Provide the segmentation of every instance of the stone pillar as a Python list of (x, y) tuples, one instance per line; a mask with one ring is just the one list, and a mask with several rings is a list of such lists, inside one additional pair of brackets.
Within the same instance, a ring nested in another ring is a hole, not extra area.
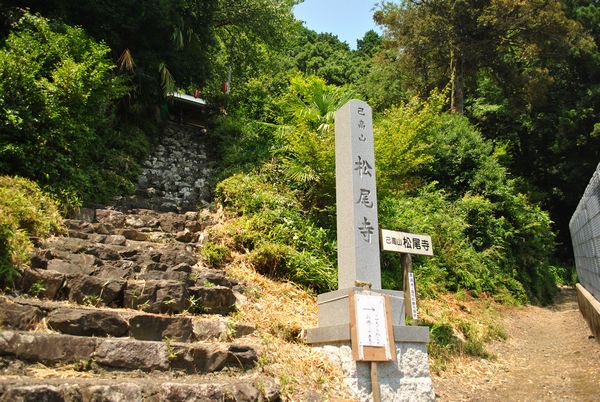
[(355, 286), (356, 281), (368, 283), (375, 289), (381, 289), (380, 259), (379, 238), (373, 129), (371, 108), (364, 102), (357, 100), (351, 100), (335, 113), (336, 179), (337, 236), (338, 244), (338, 289), (347, 289)]

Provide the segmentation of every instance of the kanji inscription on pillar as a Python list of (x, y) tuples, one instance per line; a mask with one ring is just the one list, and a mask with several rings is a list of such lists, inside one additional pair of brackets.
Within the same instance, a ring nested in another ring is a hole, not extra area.
[(359, 100), (351, 100), (335, 113), (336, 133), (336, 189), (338, 248), (338, 289), (352, 288), (356, 281), (371, 283), (373, 289), (381, 289), (381, 281), (379, 251), (379, 235), (377, 211), (376, 181), (372, 119), (372, 111), (369, 105)]

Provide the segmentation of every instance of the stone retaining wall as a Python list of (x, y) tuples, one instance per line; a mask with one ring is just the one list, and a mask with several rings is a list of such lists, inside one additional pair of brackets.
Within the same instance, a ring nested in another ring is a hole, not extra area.
[(212, 162), (208, 159), (205, 141), (206, 130), (202, 128), (169, 123), (166, 127), (160, 141), (144, 165), (144, 169), (138, 180), (135, 196), (119, 198), (115, 205), (126, 209), (141, 208), (164, 212), (181, 212), (197, 210), (198, 205), (209, 202), (211, 197), (210, 180), (214, 170)]

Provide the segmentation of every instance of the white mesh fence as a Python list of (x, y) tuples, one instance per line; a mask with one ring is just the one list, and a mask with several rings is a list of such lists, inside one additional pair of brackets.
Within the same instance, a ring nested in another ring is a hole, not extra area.
[(598, 300), (600, 300), (600, 164), (599, 164), (590, 181), (570, 221), (569, 225), (573, 247), (576, 267), (579, 282)]

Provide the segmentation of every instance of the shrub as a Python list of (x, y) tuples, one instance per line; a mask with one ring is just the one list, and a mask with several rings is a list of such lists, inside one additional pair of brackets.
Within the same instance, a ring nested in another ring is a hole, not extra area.
[(55, 202), (47, 195), (42, 192), (38, 185), (33, 182), (23, 178), (16, 177), (0, 176), (0, 284), (11, 285), (19, 274), (19, 269), (28, 262), (33, 246), (29, 238), (30, 236), (41, 237), (46, 237), (52, 233), (63, 230), (62, 220)]
[(227, 209), (232, 217), (221, 233), (212, 233), (216, 238), (241, 252), (247, 252), (250, 261), (259, 272), (276, 277), (284, 278), (319, 291), (333, 289), (337, 282), (335, 270), (335, 242), (331, 240), (331, 232), (317, 226), (311, 216), (302, 210), (302, 205), (299, 199), (300, 194), (283, 185), (268, 181), (269, 173), (265, 170), (262, 175), (254, 174), (236, 174), (218, 184), (216, 191), (217, 198)]
[(60, 200), (65, 207), (75, 207), (83, 201), (101, 202), (116, 194), (133, 189), (131, 181), (139, 172), (137, 162), (146, 152), (148, 145), (144, 133), (124, 127), (116, 129), (113, 112), (115, 102), (126, 94), (127, 90), (124, 79), (113, 74), (114, 66), (108, 57), (110, 50), (107, 46), (92, 39), (81, 29), (26, 13), (7, 38), (0, 49), (0, 174), (16, 175), (34, 180)]
[(210, 242), (208, 242), (201, 248), (200, 253), (206, 262), (211, 266), (216, 268), (222, 265), (229, 257), (229, 250), (227, 247)]
[[(428, 102), (415, 100), (387, 112), (377, 124), (376, 142), (380, 203), (380, 222), (388, 228), (431, 234), (437, 247), (436, 256), (430, 259), (416, 259), (416, 273), (421, 279), (425, 292), (431, 292), (438, 288), (453, 290), (464, 288), (476, 294), (482, 292), (505, 295), (508, 290), (516, 300), (530, 300), (543, 303), (551, 301), (556, 288), (554, 276), (550, 274), (549, 258), (553, 254), (554, 239), (548, 214), (517, 191), (515, 184), (499, 161), (500, 154), (464, 117), (442, 112), (443, 96), (434, 94)], [(390, 268), (391, 257), (384, 256), (384, 268)], [(398, 278), (396, 273), (388, 273), (384, 278)]]

